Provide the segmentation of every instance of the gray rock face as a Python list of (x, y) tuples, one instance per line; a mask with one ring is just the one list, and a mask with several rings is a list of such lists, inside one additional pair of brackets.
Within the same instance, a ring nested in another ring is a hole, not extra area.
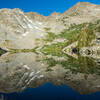
[[(51, 28), (51, 31), (57, 33), (58, 33), (62, 30), (70, 26), (70, 24), (77, 23), (75, 24), (80, 24), (80, 23), (93, 21), (99, 19), (100, 19), (100, 6), (98, 5), (92, 4), (85, 2), (81, 2), (83, 3), (79, 3), (64, 13), (63, 14), (57, 13), (56, 12), (52, 14), (49, 16), (44, 16), (37, 13), (29, 12), (31, 13), (25, 13), (21, 10), (17, 8), (15, 9), (1, 9), (0, 12), (0, 47), (9, 48), (30, 48), (34, 47), (34, 39), (38, 37), (44, 37), (45, 33), (45, 32), (44, 28), (47, 27)], [(4, 41), (7, 40), (9, 41)], [(66, 27), (65, 25), (66, 23)]]
[[(45, 28), (50, 28), (52, 33), (53, 31), (55, 34), (59, 34), (62, 30), (68, 28), (71, 24), (75, 23), (78, 24), (86, 22), (92, 22), (98, 19), (100, 19), (100, 5), (91, 4), (86, 2), (82, 2), (84, 3), (79, 3), (64, 13), (62, 14), (58, 13), (54, 13), (49, 16), (44, 16), (34, 12), (26, 13), (19, 9), (18, 8), (14, 9), (1, 9), (0, 12), (0, 47), (8, 50), (12, 48), (17, 49), (30, 49), (36, 47), (35, 39), (39, 38), (39, 39), (43, 38), (46, 34)], [(7, 53), (0, 57), (0, 92), (4, 92), (8, 93), (15, 92), (20, 92), (24, 90), (28, 87), (37, 87), (47, 82), (51, 82), (55, 84), (56, 85), (66, 84), (71, 87), (75, 90), (83, 94), (87, 94), (92, 93), (98, 91), (100, 91), (100, 76), (95, 74), (91, 74), (89, 73), (87, 78), (85, 78), (83, 73), (79, 73), (79, 71), (77, 74), (73, 73), (70, 69), (66, 69), (62, 67), (59, 65), (55, 65), (52, 69), (52, 71), (46, 72), (48, 64), (41, 61), (43, 55), (42, 54), (38, 55), (34, 53), (17, 53), (13, 54)]]

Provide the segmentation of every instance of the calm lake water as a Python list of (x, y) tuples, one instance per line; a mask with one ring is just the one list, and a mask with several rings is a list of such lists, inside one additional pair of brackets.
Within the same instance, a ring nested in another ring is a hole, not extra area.
[[(66, 54), (62, 54), (61, 52), (61, 56), (56, 56), (44, 54), (39, 54), (31, 52), (21, 53), (23, 52), (15, 53), (11, 53), (5, 54), (0, 57), (0, 96), (1, 100), (100, 100), (100, 90), (100, 61), (99, 63), (100, 56), (98, 52), (99, 50), (98, 51), (91, 54), (89, 50), (88, 51), (87, 49), (86, 54), (83, 55), (71, 52), (72, 53)], [(77, 50), (72, 50), (75, 51)]]
[(17, 92), (13, 93), (0, 93), (0, 97), (4, 99), (0, 99), (1, 100), (100, 100), (100, 92), (97, 92), (90, 95), (81, 95), (77, 92), (76, 92), (67, 86), (66, 85), (56, 86), (55, 86), (51, 83), (47, 83), (37, 88), (27, 88), (24, 92), (16, 93)]

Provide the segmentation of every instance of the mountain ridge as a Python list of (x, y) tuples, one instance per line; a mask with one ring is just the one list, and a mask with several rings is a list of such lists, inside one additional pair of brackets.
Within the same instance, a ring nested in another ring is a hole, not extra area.
[[(64, 14), (69, 10), (74, 7), (74, 8), (78, 6), (80, 6), (85, 7), (89, 5), (90, 7), (90, 5), (93, 6), (93, 5), (96, 6), (100, 6), (99, 4), (96, 4), (88, 2), (79, 2), (77, 3), (71, 7), (67, 10), (62, 13), (54, 11), (54, 12), (47, 16), (44, 15), (37, 12), (31, 12), (33, 11), (25, 12), (26, 13), (31, 13), (41, 15), (47, 17), (52, 15), (53, 14), (58, 14), (59, 16), (59, 14), (63, 15)], [(20, 10), (24, 12), (25, 11), (19, 8), (12, 8), (14, 9), (7, 8), (3, 8), (1, 9), (0, 10), (0, 11), (5, 10)]]

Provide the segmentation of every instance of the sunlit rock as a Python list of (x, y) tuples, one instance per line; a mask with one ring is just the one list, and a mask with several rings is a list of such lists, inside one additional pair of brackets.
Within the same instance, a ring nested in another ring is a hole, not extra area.
[(1, 9), (0, 12), (0, 92), (7, 93), (17, 92), (21, 92), (28, 88), (35, 88), (40, 86), (47, 82), (51, 82), (55, 85), (60, 85), (65, 84), (80, 93), (85, 94), (89, 94), (95, 92), (100, 91), (100, 35), (100, 6), (86, 2), (82, 2), (77, 4), (66, 12), (62, 14), (58, 13), (54, 13), (49, 16), (44, 16), (40, 14), (32, 12), (26, 13), (19, 9), (18, 8), (14, 9)]

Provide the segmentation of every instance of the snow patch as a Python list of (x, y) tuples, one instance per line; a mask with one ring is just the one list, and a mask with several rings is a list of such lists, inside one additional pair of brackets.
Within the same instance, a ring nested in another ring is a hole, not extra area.
[(25, 36), (30, 32), (24, 32), (26, 33), (22, 34), (24, 36)]
[(36, 74), (40, 73), (42, 71), (37, 71)]
[(34, 26), (36, 30), (37, 28), (38, 30), (43, 31), (43, 30), (36, 26)]
[(23, 66), (23, 67), (29, 70), (30, 68), (26, 65)]
[(43, 35), (45, 34), (40, 34), (41, 37), (45, 36)]
[(42, 23), (37, 21), (36, 23), (38, 23), (40, 25), (44, 24)]
[(44, 75), (41, 75), (37, 78), (41, 78), (45, 76)]
[(28, 24), (28, 27), (32, 29), (33, 28), (32, 25)]
[(34, 72), (31, 72), (29, 76), (30, 77), (34, 76)]

